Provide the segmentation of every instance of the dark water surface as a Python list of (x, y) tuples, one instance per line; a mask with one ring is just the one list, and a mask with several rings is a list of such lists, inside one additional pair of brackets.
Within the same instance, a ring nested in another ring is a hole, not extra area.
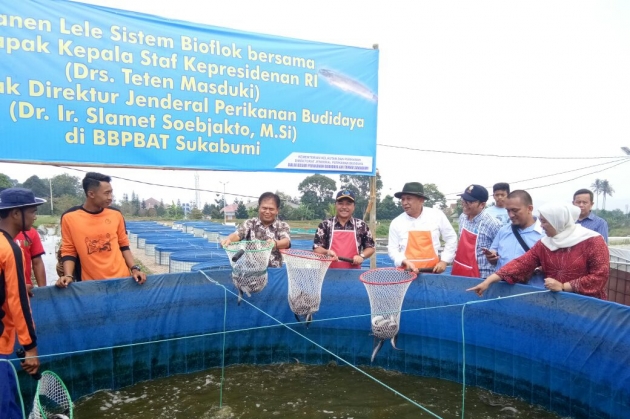
[[(331, 364), (314, 366), (296, 363), (260, 366), (254, 365), (239, 365), (226, 368), (223, 396), (223, 407), (219, 407), (221, 369), (213, 369), (193, 374), (181, 375), (139, 383), (120, 391), (101, 391), (76, 401), (75, 419), (116, 418), (162, 418), (166, 419), (193, 418), (205, 419), (216, 418), (356, 418), (382, 419), (427, 418), (436, 417), (426, 412), (350, 367)], [(448, 381), (402, 374), (377, 368), (361, 368), (366, 372), (443, 418), (461, 418), (462, 385)], [(559, 416), (516, 399), (498, 395), (482, 389), (469, 387), (466, 392), (465, 417), (478, 419), (495, 418), (529, 418), (536, 419), (559, 418)]]

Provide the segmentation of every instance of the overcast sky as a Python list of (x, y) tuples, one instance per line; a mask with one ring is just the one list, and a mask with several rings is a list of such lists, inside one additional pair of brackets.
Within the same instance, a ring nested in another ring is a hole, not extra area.
[[(574, 190), (590, 186), (596, 178), (608, 179), (616, 193), (607, 199), (607, 209), (619, 208), (625, 211), (630, 202), (630, 161), (609, 169), (615, 160), (595, 157), (625, 157), (620, 147), (630, 145), (630, 1), (423, 1), (403, 2), (328, 0), (305, 2), (284, 0), (212, 1), (101, 0), (84, 2), (163, 16), (169, 18), (288, 37), (370, 48), (376, 42), (380, 48), (377, 166), (384, 182), (383, 195), (395, 193), (408, 181), (437, 184), (444, 194), (459, 193), (472, 182), (488, 186), (500, 181), (512, 182), (512, 188), (528, 189), (564, 181), (569, 182), (530, 190), (536, 206), (553, 199), (571, 200)], [(294, 195), (305, 174), (228, 172), (199, 172), (201, 189), (223, 191), (222, 181), (231, 196), (257, 196), (267, 190), (278, 190)], [(194, 187), (194, 172), (98, 168), (107, 174), (161, 184)], [(194, 200), (194, 192), (149, 186), (116, 179), (113, 184), (117, 197), (135, 190), (143, 198)], [(53, 167), (2, 163), (0, 171), (22, 182), (33, 173), (46, 177), (66, 172), (83, 177), (82, 173)], [(405, 150), (385, 146), (465, 153), (547, 157), (551, 159), (501, 158)], [(215, 195), (203, 192), (200, 201), (212, 201)], [(525, 182), (515, 182), (545, 175), (555, 175)], [(561, 160), (556, 157), (584, 157)]]

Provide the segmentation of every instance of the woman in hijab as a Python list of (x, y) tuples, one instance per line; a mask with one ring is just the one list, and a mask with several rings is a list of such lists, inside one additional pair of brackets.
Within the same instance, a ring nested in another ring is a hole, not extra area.
[(575, 222), (579, 215), (579, 208), (572, 205), (557, 203), (548, 203), (539, 208), (541, 225), (547, 235), (532, 247), (527, 253), (505, 265), (478, 285), (467, 290), (474, 291), (480, 296), (492, 283), (504, 280), (511, 284), (518, 282), (525, 283), (536, 267), (541, 266), (545, 276), (545, 288), (555, 292), (572, 292), (607, 300), (606, 286), (609, 275), (609, 252), (606, 243), (600, 234), (585, 228)]

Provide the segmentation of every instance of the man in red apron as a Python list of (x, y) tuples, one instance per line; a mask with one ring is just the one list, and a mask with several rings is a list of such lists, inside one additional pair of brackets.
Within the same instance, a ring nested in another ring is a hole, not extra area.
[[(390, 225), (388, 244), (388, 252), (390, 257), (394, 262), (395, 266), (402, 267), (415, 271), (428, 268), (432, 269), (434, 273), (443, 273), (449, 263), (453, 261), (457, 244), (457, 235), (444, 213), (440, 210), (423, 206), (427, 197), (424, 193), (423, 185), (416, 182), (404, 184), (403, 191), (395, 193), (395, 197), (401, 199), (401, 205), (405, 212), (394, 219)], [(445, 243), (442, 253), (438, 257), (438, 252), (440, 245), (440, 235)]]
[[(335, 261), (331, 263), (330, 268), (347, 269), (360, 269), (364, 260), (372, 256), (375, 251), (375, 245), (373, 237), (367, 225), (363, 220), (353, 217), (355, 206), (355, 193), (349, 189), (337, 193), (335, 206), (336, 216), (325, 220), (320, 223), (314, 238), (313, 250), (317, 253), (331, 255)], [(352, 262), (340, 261), (339, 257), (352, 260)]]
[(501, 226), (501, 222), (484, 210), (488, 199), (488, 191), (484, 186), (472, 184), (461, 195), (463, 211), (459, 219), (460, 238), (452, 270), (453, 275), (470, 277), (485, 278), (493, 273), (495, 268), (485, 256)]

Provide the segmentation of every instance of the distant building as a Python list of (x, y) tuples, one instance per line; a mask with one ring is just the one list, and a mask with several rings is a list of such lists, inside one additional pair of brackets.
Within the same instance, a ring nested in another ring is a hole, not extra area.
[(144, 208), (148, 210), (148, 209), (155, 208), (159, 207), (160, 203), (161, 202), (153, 198), (150, 198), (144, 201)]
[(221, 209), (220, 212), (223, 213), (226, 220), (233, 220), (236, 218), (235, 215), (236, 212), (238, 207), (238, 204), (231, 204)]

